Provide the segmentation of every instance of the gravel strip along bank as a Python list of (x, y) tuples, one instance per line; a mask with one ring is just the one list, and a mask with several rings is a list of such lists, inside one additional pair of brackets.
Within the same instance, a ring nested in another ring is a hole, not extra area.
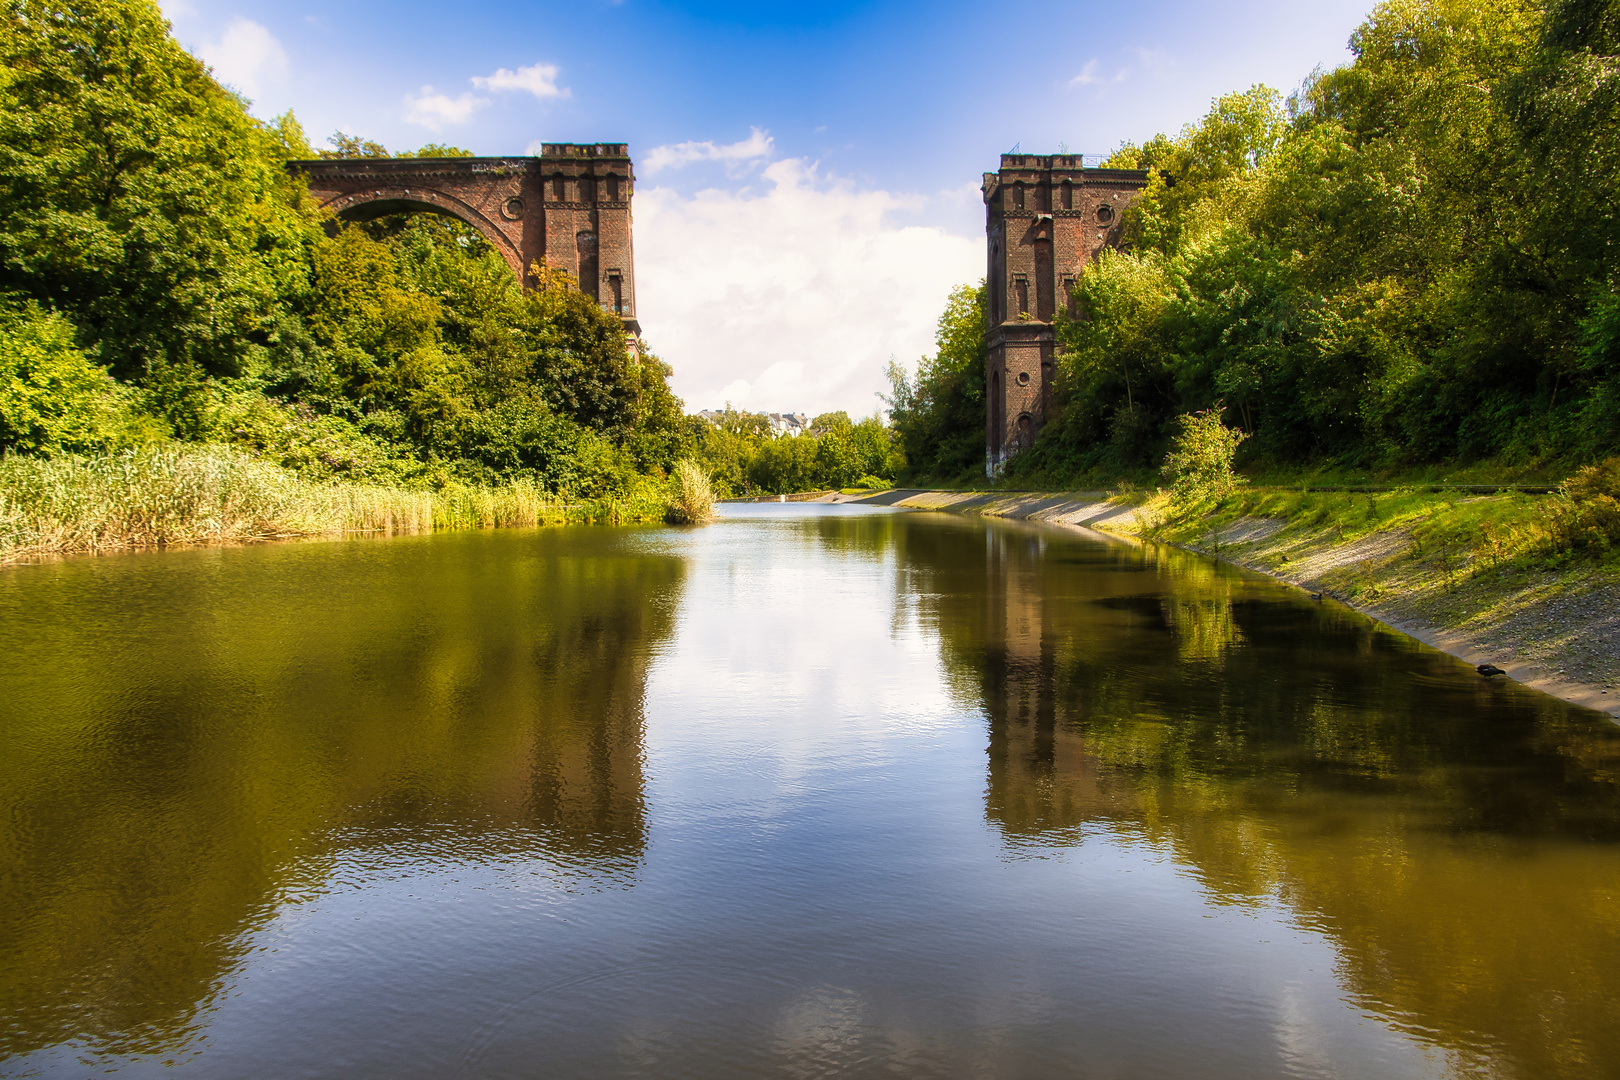
[[(1442, 574), (1407, 555), (1411, 538), (1405, 531), (1374, 533), (1352, 541), (1339, 541), (1332, 533), (1291, 530), (1277, 519), (1241, 518), (1195, 542), (1175, 545), (1253, 570), (1314, 593), (1319, 592), (1390, 627), (1473, 664), (1494, 663), (1520, 683), (1603, 713), (1620, 723), (1620, 580), (1613, 574), (1587, 569), (1532, 575), (1511, 586)], [(1138, 526), (1135, 506), (1110, 501), (1105, 492), (1039, 493), (983, 493), (898, 489), (870, 496), (829, 495), (817, 501), (857, 502), (1028, 520), (1104, 532), (1132, 539)]]

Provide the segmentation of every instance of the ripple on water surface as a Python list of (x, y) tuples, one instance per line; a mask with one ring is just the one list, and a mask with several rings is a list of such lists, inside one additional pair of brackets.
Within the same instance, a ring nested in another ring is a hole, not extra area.
[(0, 571), (0, 1072), (8, 1076), (429, 1077), (765, 1076), (1608, 1077), (1620, 1071), (1620, 733), (1597, 716), (1511, 685), (1485, 683), (1452, 658), (1260, 579), (1186, 555), (1008, 523), (935, 515), (769, 504), (733, 508), (707, 529), (561, 528), (76, 560)]

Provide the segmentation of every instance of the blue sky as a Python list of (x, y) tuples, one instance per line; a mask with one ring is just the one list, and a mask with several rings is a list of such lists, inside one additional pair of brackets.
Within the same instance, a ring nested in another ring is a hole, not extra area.
[(629, 142), (638, 169), (635, 215), (639, 313), (649, 342), (675, 369), (675, 386), (693, 410), (722, 405), (782, 411), (871, 413), (890, 356), (910, 365), (931, 348), (933, 324), (951, 287), (983, 276), (981, 176), (1005, 150), (1099, 152), (1195, 121), (1218, 94), (1264, 82), (1287, 92), (1314, 68), (1347, 62), (1346, 41), (1371, 6), (1367, 0), (1093, 3), (683, 3), (642, 0), (456, 4), (231, 0), (169, 0), (164, 7), (180, 41), (248, 97), (261, 117), (292, 109), (316, 143), (338, 128), (401, 149), (442, 141), (488, 155), (521, 153), (538, 141)]

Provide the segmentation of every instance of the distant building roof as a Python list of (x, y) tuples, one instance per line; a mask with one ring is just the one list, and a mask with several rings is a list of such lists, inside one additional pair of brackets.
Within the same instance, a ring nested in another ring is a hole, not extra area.
[[(810, 431), (810, 417), (803, 413), (787, 413), (773, 412), (762, 414), (739, 414), (759, 416), (763, 415), (772, 432), (776, 434), (797, 435)], [(724, 421), (727, 414), (725, 410), (701, 410), (696, 415), (708, 422), (717, 426)]]

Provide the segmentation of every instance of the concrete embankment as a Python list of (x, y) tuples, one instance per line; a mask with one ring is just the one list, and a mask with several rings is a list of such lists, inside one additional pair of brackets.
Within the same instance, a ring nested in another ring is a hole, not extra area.
[[(1344, 604), (1420, 641), (1472, 663), (1494, 663), (1519, 682), (1620, 720), (1620, 579), (1596, 569), (1552, 570), (1509, 582), (1443, 576), (1406, 554), (1412, 537), (1402, 529), (1382, 531), (1346, 541), (1327, 528), (1317, 529), (1272, 518), (1242, 517), (1179, 546), (1256, 571)], [(868, 496), (823, 495), (819, 501), (852, 502), (1011, 518), (1106, 532), (1138, 542), (1138, 507), (1109, 499), (1105, 492), (1043, 493), (993, 493), (899, 489)]]

